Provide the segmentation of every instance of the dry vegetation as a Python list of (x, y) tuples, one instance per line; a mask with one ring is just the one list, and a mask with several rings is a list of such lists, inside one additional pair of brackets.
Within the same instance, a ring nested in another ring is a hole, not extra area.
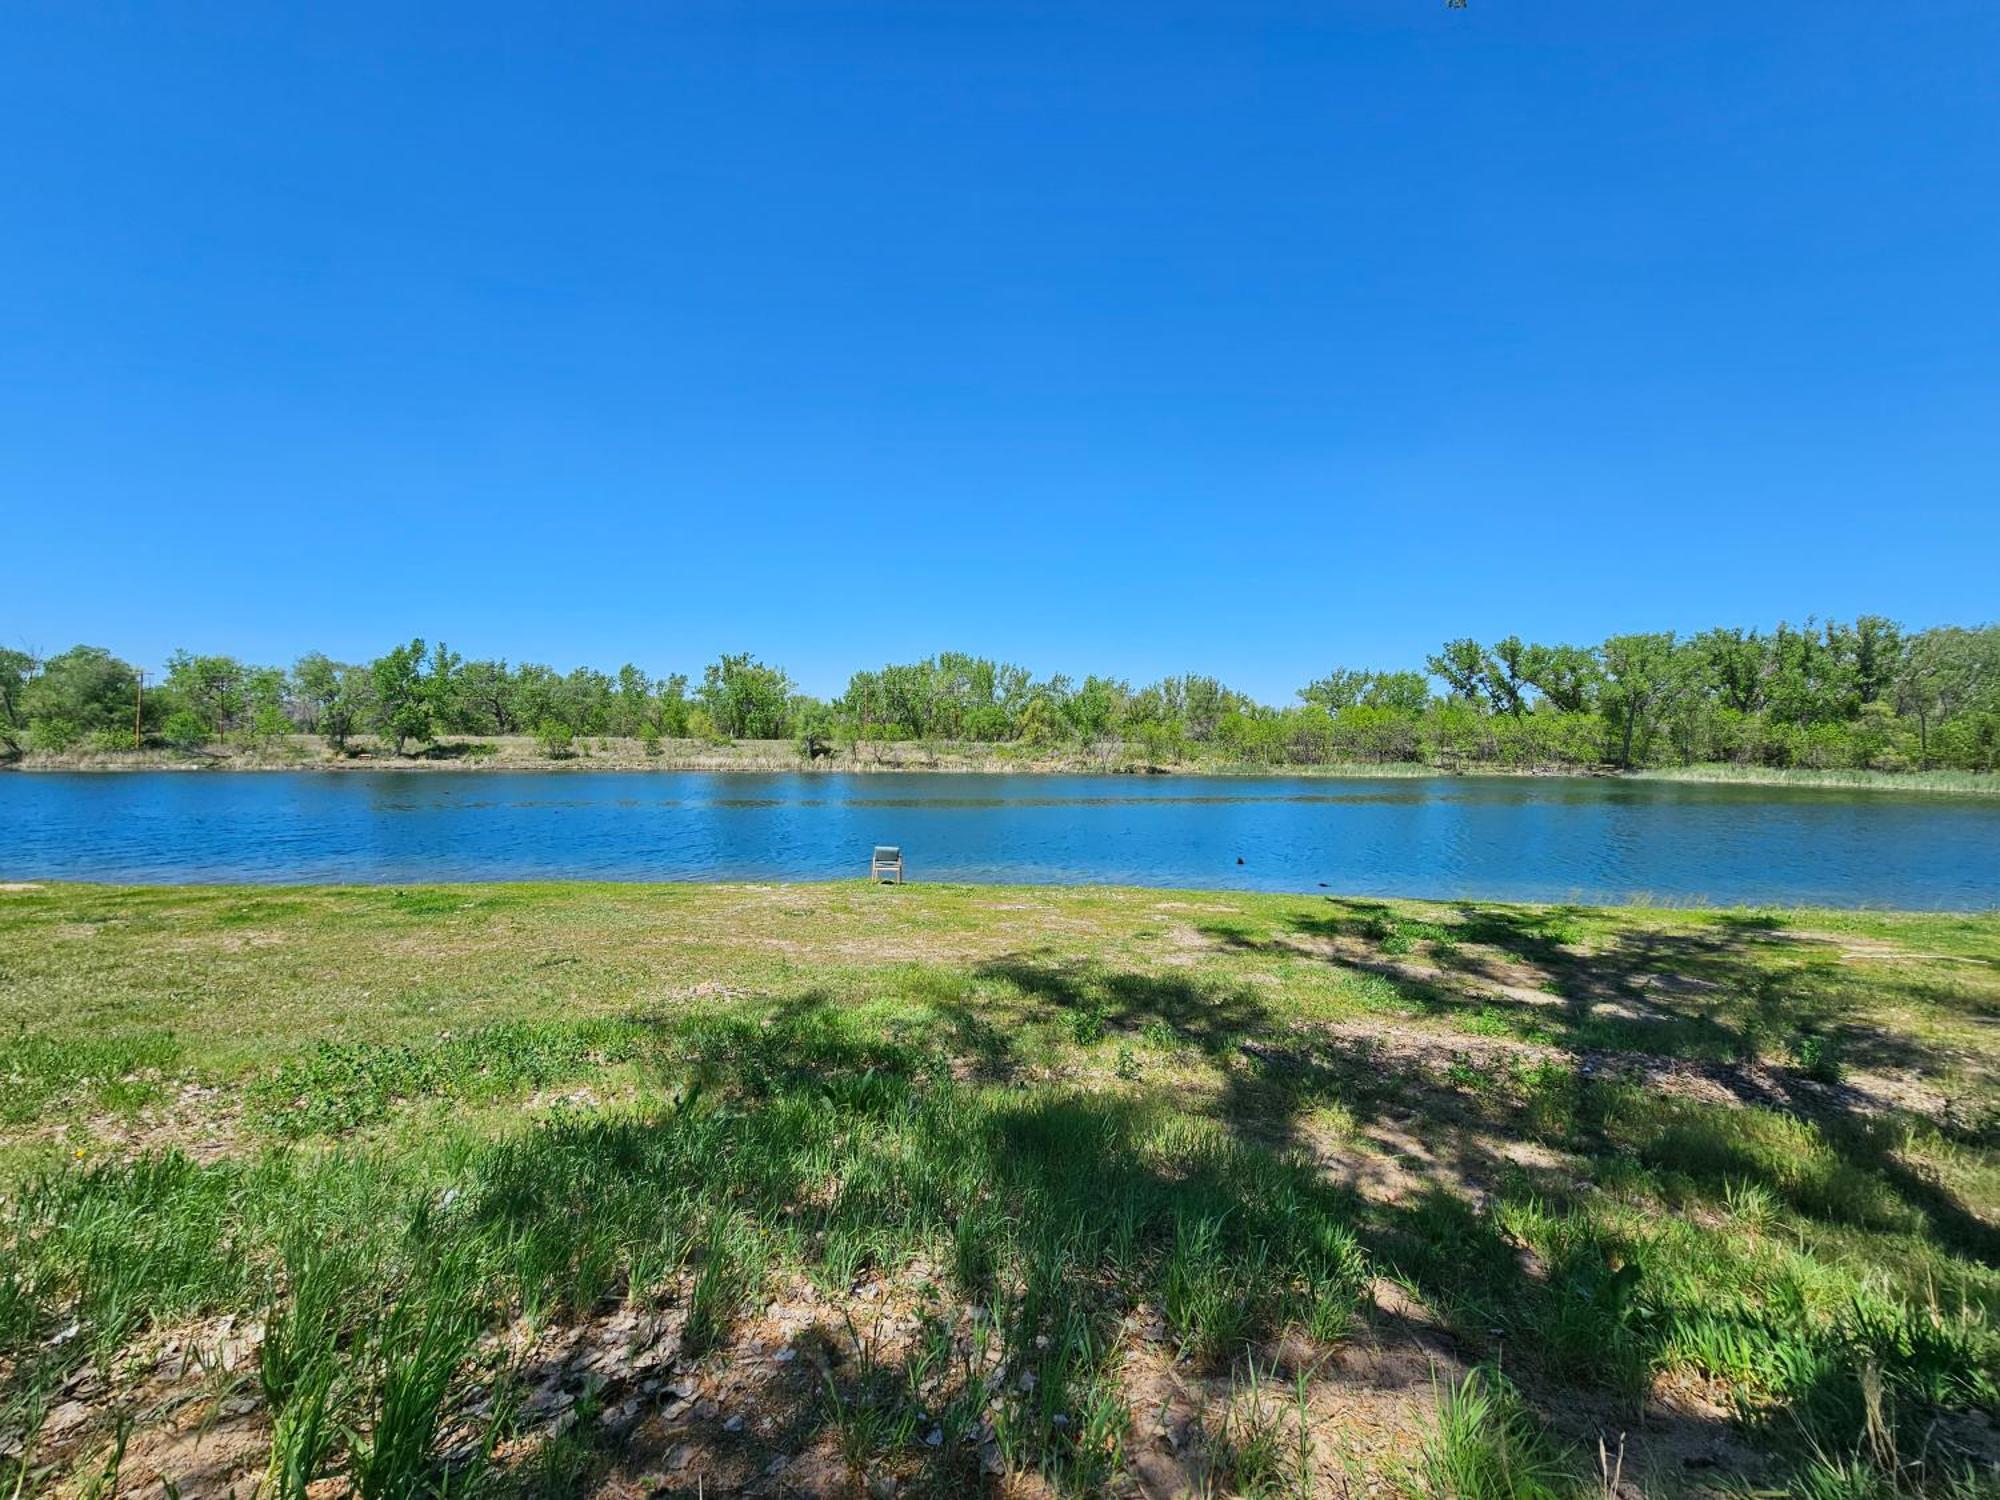
[(1125, 890), (828, 886), (4, 889), (0, 915), (0, 1494), (993, 1494), (1973, 1494), (1994, 1483), (2000, 1181), (1994, 1016), (2000, 1005), (2000, 918), (1811, 912), (1656, 912)]

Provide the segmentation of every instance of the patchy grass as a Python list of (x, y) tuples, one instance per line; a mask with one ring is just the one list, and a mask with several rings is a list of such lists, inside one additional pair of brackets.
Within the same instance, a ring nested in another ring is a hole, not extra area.
[(772, 887), (531, 886), (297, 890), (44, 888), (0, 897), (0, 1494), (153, 1486), (282, 1494), (880, 1492), (1344, 1494), (1365, 1484), (1439, 1496), (1608, 1493), (1609, 1468), (1648, 1493), (1970, 1494), (1995, 1479), (2000, 1324), (1999, 918), (1808, 912), (1661, 912), (1139, 891), (835, 885)]
[(1633, 779), (1860, 790), (1917, 791), (1966, 796), (2000, 796), (2000, 778), (1989, 772), (1937, 770), (1903, 771), (1792, 768), (1709, 764), (1641, 770), (1619, 774)]

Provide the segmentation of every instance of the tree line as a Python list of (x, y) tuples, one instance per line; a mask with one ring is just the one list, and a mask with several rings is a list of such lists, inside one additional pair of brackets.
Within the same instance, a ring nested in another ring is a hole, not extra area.
[(316, 735), (335, 751), (351, 751), (363, 737), (400, 756), (454, 737), (533, 735), (552, 756), (591, 736), (635, 739), (655, 754), (666, 740), (797, 740), (808, 755), (873, 741), (977, 742), (1039, 750), (1120, 747), (1158, 762), (1205, 759), (1277, 765), (1389, 762), (1554, 766), (1732, 763), (1775, 767), (1993, 770), (2000, 759), (2000, 626), (1908, 630), (1879, 616), (1847, 622), (1617, 635), (1595, 645), (1452, 639), (1415, 669), (1335, 669), (1299, 689), (1294, 703), (1265, 705), (1205, 674), (1170, 677), (1137, 688), (1113, 676), (1037, 676), (1018, 666), (956, 652), (853, 674), (844, 693), (829, 699), (802, 694), (787, 673), (748, 654), (724, 655), (701, 673), (654, 676), (629, 663), (614, 673), (462, 657), (444, 645), (414, 638), (365, 663), (342, 663), (312, 652), (288, 668), (251, 665), (229, 656), (176, 653), (160, 681), (142, 685), (134, 667), (101, 647), (81, 646), (47, 657), (0, 649), (0, 754), (256, 744), (289, 735)]

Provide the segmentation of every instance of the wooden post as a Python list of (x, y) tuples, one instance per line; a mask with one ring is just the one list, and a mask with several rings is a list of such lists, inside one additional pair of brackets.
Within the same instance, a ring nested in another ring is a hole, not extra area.
[(141, 733), (143, 698), (144, 670), (139, 670), (135, 677), (135, 707), (134, 714), (133, 747), (136, 752), (142, 748)]

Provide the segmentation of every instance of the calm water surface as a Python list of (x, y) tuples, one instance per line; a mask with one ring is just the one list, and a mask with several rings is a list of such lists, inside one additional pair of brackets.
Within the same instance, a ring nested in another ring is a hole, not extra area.
[(686, 774), (387, 772), (383, 773), (0, 775), (0, 880), (399, 882), (543, 878), (770, 880), (861, 876), (872, 844), (901, 844), (914, 880), (1092, 882), (1425, 896), (1963, 908), (2000, 907), (2000, 800), (1582, 780), (1487, 778), (1384, 780)]

